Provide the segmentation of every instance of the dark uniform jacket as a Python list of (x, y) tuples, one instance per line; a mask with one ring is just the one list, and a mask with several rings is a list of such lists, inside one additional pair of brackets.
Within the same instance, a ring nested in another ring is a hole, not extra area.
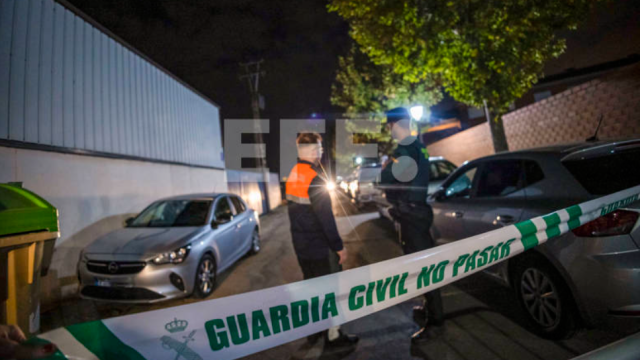
[[(426, 202), (428, 190), (429, 178), (429, 156), (426, 148), (416, 139), (408, 145), (398, 144), (397, 148), (393, 151), (391, 162), (383, 170), (381, 176), (381, 187), (385, 192), (387, 200), (398, 207), (407, 205), (425, 207), (427, 206)], [(417, 173), (413, 179), (408, 181), (401, 181), (405, 179), (410, 179), (417, 169)], [(414, 162), (412, 163), (403, 157), (410, 157)]]
[(294, 248), (298, 257), (302, 259), (321, 259), (329, 256), (330, 251), (336, 252), (343, 249), (343, 243), (338, 231), (333, 213), (330, 195), (326, 187), (326, 181), (319, 176), (319, 169), (309, 162), (299, 160), (291, 172), (286, 183), (286, 197), (288, 201), (288, 211)]

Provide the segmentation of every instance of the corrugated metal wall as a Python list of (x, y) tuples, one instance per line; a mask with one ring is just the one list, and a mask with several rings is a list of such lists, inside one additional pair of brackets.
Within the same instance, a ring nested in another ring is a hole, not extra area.
[(218, 108), (136, 54), (103, 33), (53, 0), (0, 0), (0, 139), (5, 139), (79, 149), (90, 150), (205, 166), (224, 167)]

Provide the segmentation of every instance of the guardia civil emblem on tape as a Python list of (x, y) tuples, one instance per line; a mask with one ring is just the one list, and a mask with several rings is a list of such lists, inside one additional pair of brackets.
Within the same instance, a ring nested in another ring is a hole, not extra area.
[[(176, 360), (182, 358), (189, 360), (200, 360), (204, 359), (201, 357), (188, 346), (189, 342), (194, 341), (193, 337), (197, 330), (192, 330), (188, 336), (182, 336), (183, 341), (177, 340), (172, 337), (166, 335), (161, 337), (162, 347), (167, 350), (175, 351), (177, 353)], [(182, 332), (187, 328), (188, 324), (187, 320), (179, 320), (176, 318), (165, 325), (165, 329), (172, 334)]]
[(381, 262), (321, 277), (243, 294), (164, 309), (70, 326), (40, 335), (41, 339), (56, 343), (63, 353), (85, 359), (233, 359), (277, 346), (390, 307), (478, 272), (493, 264), (514, 256), (639, 199), (640, 185), (632, 188), (512, 225), (434, 248)]

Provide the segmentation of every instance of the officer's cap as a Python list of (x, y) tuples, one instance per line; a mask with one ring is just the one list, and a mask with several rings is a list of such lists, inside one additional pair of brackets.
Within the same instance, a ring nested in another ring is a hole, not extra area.
[(387, 124), (391, 124), (397, 122), (401, 120), (410, 120), (411, 118), (409, 111), (406, 108), (402, 107), (397, 107), (386, 112), (387, 122)]

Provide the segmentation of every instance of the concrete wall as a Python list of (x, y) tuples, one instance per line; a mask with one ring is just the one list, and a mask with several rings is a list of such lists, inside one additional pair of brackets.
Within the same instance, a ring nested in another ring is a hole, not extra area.
[(113, 159), (43, 151), (0, 147), (0, 182), (22, 181), (24, 187), (35, 192), (45, 198), (59, 210), (62, 237), (57, 242), (50, 274), (43, 280), (43, 304), (75, 292), (76, 286), (76, 265), (80, 250), (98, 237), (122, 226), (126, 218), (140, 211), (153, 201), (163, 197), (200, 192), (226, 192), (227, 188), (225, 171), (220, 170), (138, 161)]
[[(602, 113), (604, 118), (599, 134), (600, 139), (611, 139), (633, 137), (640, 137), (640, 65), (628, 66), (567, 90), (544, 100), (507, 114), (503, 118), (506, 135), (510, 150), (516, 150), (563, 143), (582, 142), (593, 135), (597, 126), (599, 117)], [(428, 146), (431, 156), (442, 156), (459, 165), (467, 161), (494, 153), (488, 124), (484, 123)]]
[[(260, 214), (263, 214), (278, 207), (282, 201), (281, 189), (277, 173), (269, 173), (269, 181), (264, 187), (264, 179), (262, 172), (258, 172), (231, 170), (227, 170), (227, 179), (229, 192), (235, 193), (241, 196), (249, 206)], [(268, 205), (266, 200), (268, 195)]]
[(282, 189), (281, 184), (279, 180), (279, 173), (269, 173), (269, 183), (268, 187), (269, 195), (269, 204), (270, 210), (274, 209), (282, 204)]

